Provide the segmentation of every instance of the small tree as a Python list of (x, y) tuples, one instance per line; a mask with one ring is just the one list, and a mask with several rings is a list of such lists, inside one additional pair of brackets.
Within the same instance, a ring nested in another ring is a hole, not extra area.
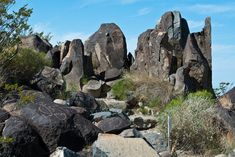
[(28, 9), (26, 5), (20, 8), (16, 11), (11, 11), (12, 6), (15, 4), (15, 0), (0, 0), (0, 51), (0, 71), (6, 63), (14, 57), (17, 52), (17, 48), (16, 47), (20, 42), (20, 37), (23, 33), (29, 29), (29, 25), (27, 23), (28, 19), (32, 13), (32, 9)]

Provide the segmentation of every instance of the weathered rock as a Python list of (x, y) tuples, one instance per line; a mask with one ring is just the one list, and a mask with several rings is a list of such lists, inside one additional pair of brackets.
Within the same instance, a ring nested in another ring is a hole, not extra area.
[(48, 42), (47, 41), (42, 39), (37, 35), (28, 35), (30, 36), (22, 37), (21, 38), (21, 42), (22, 42), (20, 47), (23, 48), (33, 49), (34, 50), (38, 52), (42, 52), (46, 53), (50, 50), (52, 49), (52, 45)]
[(52, 153), (58, 146), (64, 146), (71, 150), (76, 151), (80, 150), (87, 144), (91, 143), (90, 139), (91, 140), (95, 140), (99, 132), (98, 129), (92, 123), (76, 113), (76, 111), (66, 106), (56, 104), (50, 101), (44, 100), (39, 101), (41, 102), (36, 103), (32, 103), (28, 105), (21, 110), (21, 114), (38, 133), (42, 138), (42, 139)]
[(60, 46), (55, 45), (57, 46), (53, 47), (53, 49), (49, 50), (47, 53), (46, 57), (52, 61), (52, 67), (58, 69), (60, 68), (60, 52), (61, 54), (60, 50)]
[(223, 108), (225, 108), (229, 110), (234, 110), (235, 108), (235, 87), (234, 87), (225, 94), (218, 98), (218, 100), (220, 104)]
[(84, 73), (83, 70), (83, 57), (84, 49), (82, 41), (79, 39), (75, 39), (70, 43), (69, 50), (67, 54), (63, 60), (61, 65), (60, 69), (65, 78), (66, 82), (66, 89), (68, 90), (72, 88), (78, 90), (80, 90), (81, 89), (80, 84), (80, 80), (82, 77)]
[(91, 36), (89, 38), (85, 43), (85, 56), (89, 56), (91, 57), (94, 73), (97, 75), (101, 74), (101, 73), (113, 68), (122, 69), (124, 66), (127, 55), (127, 53), (126, 42), (125, 37), (121, 30), (116, 24), (112, 23), (108, 23), (106, 24), (102, 24), (97, 32), (96, 32)]
[(96, 98), (100, 97), (102, 88), (102, 82), (97, 80), (90, 80), (89, 82), (82, 87), (82, 91), (85, 93), (87, 93), (91, 95)]
[(126, 111), (128, 105), (127, 104), (125, 101), (121, 101), (113, 99), (107, 99), (99, 98), (101, 99), (97, 99), (95, 100), (103, 101), (109, 109), (113, 108), (120, 109), (124, 112)]
[(54, 152), (49, 156), (52, 157), (80, 157), (78, 154), (70, 150), (65, 147), (57, 147), (55, 152)]
[(7, 120), (2, 134), (4, 138), (14, 138), (13, 142), (9, 143), (4, 149), (4, 151), (0, 152), (0, 155), (4, 157), (4, 155), (8, 156), (27, 157), (33, 157), (31, 156), (40, 157), (48, 157), (49, 155), (49, 151), (39, 135), (37, 133), (24, 119), (17, 117), (11, 117), (11, 118)]
[(157, 154), (143, 139), (139, 138), (124, 138), (120, 136), (109, 134), (103, 134), (99, 135), (98, 139), (93, 145), (93, 157), (99, 157), (103, 156), (108, 157), (145, 157), (143, 156), (150, 157), (160, 157)]
[(159, 155), (162, 157), (172, 157), (171, 153), (168, 151), (162, 151), (164, 152), (160, 152)]
[[(183, 19), (178, 11), (168, 12), (163, 15), (159, 23), (155, 29), (150, 29), (143, 33), (139, 36), (138, 43), (136, 51), (136, 59), (134, 63), (131, 67), (131, 71), (138, 71), (143, 73), (147, 73), (151, 77), (155, 77), (163, 81), (169, 80), (176, 90), (184, 92), (189, 91), (193, 91), (197, 90), (202, 89), (212, 90), (211, 79), (212, 76), (211, 71), (211, 29), (210, 18), (206, 18), (205, 26), (202, 32), (194, 33), (190, 34), (187, 22), (184, 18)], [(187, 69), (187, 72), (184, 70)], [(182, 68), (179, 70), (177, 69)]]
[(154, 149), (155, 150), (158, 152), (166, 151), (167, 149), (167, 142), (163, 135), (161, 133), (154, 131), (152, 131), (151, 129), (149, 130), (140, 131), (141, 137), (145, 139)]
[(67, 40), (61, 45), (60, 56), (60, 63), (61, 65), (64, 58), (68, 53), (70, 44), (71, 42)]
[(127, 129), (122, 131), (119, 135), (126, 138), (142, 138), (142, 134), (136, 129), (134, 128), (130, 128), (132, 129)]
[(78, 93), (73, 93), (72, 95), (67, 101), (70, 106), (84, 107), (88, 112), (92, 113), (100, 111), (100, 105), (99, 105), (94, 97), (88, 94), (81, 92), (76, 92)]
[(120, 78), (120, 77), (122, 73), (122, 69), (112, 68), (105, 71), (105, 79), (104, 77), (105, 81), (110, 81), (115, 80), (119, 78)]
[(132, 122), (134, 126), (135, 127), (139, 129), (147, 129), (155, 127), (155, 126), (157, 122), (156, 123), (156, 118), (152, 116), (135, 115), (134, 115), (133, 115), (129, 116), (129, 117)]
[(40, 90), (50, 95), (50, 96), (54, 96), (64, 90), (65, 82), (61, 73), (59, 69), (57, 69), (51, 68), (46, 66), (41, 72), (37, 74), (31, 82), (32, 84), (37, 86)]
[(71, 106), (70, 108), (74, 109), (76, 112), (77, 113), (80, 115), (81, 115), (85, 118), (90, 119), (91, 118), (90, 114), (85, 108), (81, 107), (79, 107)]
[(113, 116), (114, 114), (111, 112), (108, 111), (104, 112), (99, 112), (91, 114), (92, 117), (93, 115), (93, 121), (98, 122), (107, 118), (109, 118)]
[(63, 105), (67, 105), (67, 102), (65, 100), (59, 99), (55, 99), (53, 102), (57, 104)]
[(5, 122), (5, 120), (7, 120), (10, 116), (10, 114), (4, 110), (0, 109), (0, 123)]
[(128, 117), (119, 115), (114, 117), (108, 118), (107, 118), (98, 122), (97, 127), (101, 129), (103, 132), (108, 133), (119, 133), (125, 129), (127, 129), (131, 124), (130, 119), (129, 121)]

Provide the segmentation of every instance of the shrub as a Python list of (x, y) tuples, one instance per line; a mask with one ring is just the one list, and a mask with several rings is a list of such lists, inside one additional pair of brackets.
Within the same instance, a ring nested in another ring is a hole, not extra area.
[(214, 106), (214, 102), (212, 98), (211, 94), (205, 91), (199, 91), (201, 92), (192, 93), (188, 95), (185, 99), (179, 98), (173, 100), (168, 104), (163, 113), (159, 117), (159, 121), (162, 125), (162, 129), (166, 132), (167, 126), (166, 128), (167, 122), (167, 115), (170, 114), (172, 118), (172, 128), (171, 135), (172, 145), (178, 150), (192, 151), (195, 153), (204, 153), (209, 150), (217, 150), (221, 152), (224, 148), (221, 142), (221, 132), (219, 124), (215, 120), (216, 111)]
[(40, 71), (45, 66), (50, 66), (51, 64), (51, 62), (47, 59), (45, 57), (45, 53), (39, 53), (34, 51), (30, 49), (20, 49), (18, 53), (13, 59), (6, 67), (3, 72), (3, 75), (8, 82), (11, 83), (28, 84), (28, 82), (32, 79), (34, 75)]
[(135, 86), (134, 82), (130, 79), (125, 79), (127, 78), (123, 79), (115, 83), (112, 87), (112, 90), (115, 97), (116, 95), (116, 98), (120, 100), (124, 100), (127, 99), (128, 95), (129, 90), (130, 91), (134, 91), (135, 90)]

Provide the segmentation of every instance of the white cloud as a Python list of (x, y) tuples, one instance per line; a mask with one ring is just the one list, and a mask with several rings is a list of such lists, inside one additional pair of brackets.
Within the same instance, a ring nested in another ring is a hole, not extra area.
[(150, 13), (151, 13), (152, 10), (149, 8), (143, 8), (139, 10), (138, 11), (137, 16), (141, 16), (146, 15)]
[(80, 39), (84, 42), (89, 38), (90, 34), (86, 34), (81, 32), (67, 32), (69, 33), (65, 33), (61, 35), (57, 35), (53, 37), (51, 42), (54, 46), (55, 44), (56, 46), (57, 42), (63, 42), (67, 40), (71, 40), (70, 41), (74, 39)]
[(195, 11), (199, 13), (203, 13), (204, 15), (204, 13), (208, 14), (219, 13), (223, 13), (227, 12), (234, 11), (234, 6), (232, 5), (222, 5), (206, 4), (195, 4), (197, 5), (190, 6), (189, 5), (188, 10), (193, 11)]
[(52, 30), (49, 23), (44, 23), (38, 22), (40, 23), (36, 23), (36, 24), (32, 26), (33, 31), (36, 32), (40, 33), (41, 32), (50, 33)]

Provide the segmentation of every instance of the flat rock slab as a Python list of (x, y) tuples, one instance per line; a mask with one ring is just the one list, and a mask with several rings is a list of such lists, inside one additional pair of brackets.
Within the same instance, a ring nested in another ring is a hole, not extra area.
[(143, 139), (139, 138), (124, 138), (120, 136), (111, 134), (100, 134), (97, 141), (93, 144), (93, 157), (159, 157), (159, 156)]

